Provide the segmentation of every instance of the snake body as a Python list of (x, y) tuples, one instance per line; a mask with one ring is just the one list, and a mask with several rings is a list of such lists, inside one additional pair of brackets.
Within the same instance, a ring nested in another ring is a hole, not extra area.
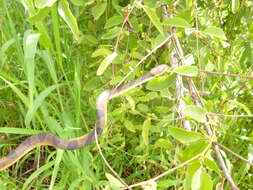
[(168, 69), (168, 65), (159, 65), (154, 67), (150, 72), (126, 84), (121, 85), (116, 88), (103, 91), (96, 99), (96, 124), (94, 129), (89, 133), (80, 137), (71, 139), (62, 139), (55, 135), (48, 133), (40, 133), (29, 137), (24, 140), (16, 149), (12, 151), (6, 156), (0, 159), (0, 171), (5, 169), (9, 167), (19, 160), (20, 158), (33, 149), (38, 146), (45, 145), (51, 146), (66, 150), (71, 150), (78, 149), (92, 143), (95, 139), (95, 132), (99, 136), (102, 132), (106, 124), (107, 116), (107, 104), (109, 100), (120, 95), (121, 94), (134, 88), (137, 86), (146, 82), (157, 76), (161, 75)]

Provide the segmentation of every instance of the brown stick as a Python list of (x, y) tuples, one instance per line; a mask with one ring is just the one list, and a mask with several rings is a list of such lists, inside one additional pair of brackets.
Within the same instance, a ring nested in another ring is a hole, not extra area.
[(230, 153), (239, 159), (243, 161), (251, 166), (253, 166), (253, 163), (246, 159), (234, 152), (230, 149), (223, 145), (217, 142), (213, 142), (213, 144), (217, 145), (223, 149)]
[[(214, 151), (220, 167), (223, 173), (225, 178), (226, 178), (230, 185), (233, 190), (239, 190), (239, 189), (230, 175), (223, 159), (220, 153), (219, 148), (217, 145), (213, 145), (212, 147)], [(196, 87), (194, 83), (191, 78), (187, 77), (187, 81), (190, 88), (191, 93), (192, 91), (191, 95), (195, 103), (196, 104), (202, 107), (203, 107), (203, 104), (199, 95)], [(175, 32), (175, 28), (172, 28), (172, 40), (180, 60), (184, 63), (184, 55), (183, 50), (180, 43), (178, 38)], [(205, 124), (205, 128), (209, 135), (212, 136), (213, 136), (213, 132), (212, 132), (211, 128), (207, 122)], [(163, 6), (163, 14), (167, 14), (166, 11), (166, 6)]]
[(204, 70), (199, 70), (199, 72), (201, 72), (209, 74), (220, 75), (224, 76), (237, 77), (242, 78), (253, 79), (253, 76), (247, 75), (233, 74), (229, 74), (217, 72), (208, 71)]

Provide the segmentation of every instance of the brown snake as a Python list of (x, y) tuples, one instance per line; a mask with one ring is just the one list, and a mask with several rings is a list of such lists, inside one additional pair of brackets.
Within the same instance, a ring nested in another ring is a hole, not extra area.
[(95, 139), (95, 132), (97, 132), (98, 137), (102, 132), (106, 124), (107, 116), (107, 104), (109, 100), (131, 89), (152, 79), (153, 78), (162, 74), (168, 69), (168, 65), (159, 65), (154, 67), (150, 72), (124, 85), (121, 85), (116, 88), (103, 91), (97, 98), (96, 103), (96, 124), (94, 129), (89, 133), (78, 138), (68, 139), (62, 139), (55, 135), (48, 133), (40, 133), (29, 137), (24, 140), (16, 149), (12, 151), (6, 156), (0, 159), (0, 171), (5, 169), (17, 162), (20, 158), (33, 149), (38, 146), (45, 145), (53, 146), (62, 149), (67, 150), (71, 150), (78, 149), (82, 147), (92, 143)]

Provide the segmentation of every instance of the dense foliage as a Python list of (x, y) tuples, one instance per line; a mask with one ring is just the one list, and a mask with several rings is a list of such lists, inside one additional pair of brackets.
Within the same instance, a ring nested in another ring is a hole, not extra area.
[[(106, 129), (99, 140), (99, 144), (106, 159), (110, 165), (127, 184), (133, 184), (150, 179), (196, 156), (195, 160), (155, 181), (143, 185), (141, 189), (227, 189), (231, 188), (219, 166), (210, 142), (217, 138), (218, 142), (253, 163), (253, 97), (253, 79), (238, 76), (253, 76), (253, 26), (252, 1), (227, 0), (223, 1), (185, 0), (145, 0), (141, 1), (127, 0), (20, 0), (11, 1), (0, 0), (0, 141), (0, 157), (4, 156), (27, 136), (44, 131), (52, 133), (64, 138), (74, 138), (90, 132), (96, 121), (95, 108), (96, 97), (105, 90), (140, 77), (156, 65), (165, 64), (170, 66), (170, 55), (175, 47), (170, 38), (165, 45), (159, 46), (167, 38), (172, 27), (177, 27), (176, 32), (183, 50), (186, 65), (176, 69), (170, 69), (166, 74), (128, 92), (110, 101), (108, 108), (108, 119)], [(0, 189), (111, 189), (118, 189), (122, 184), (107, 167), (95, 143), (79, 150), (65, 151), (48, 147), (38, 147), (26, 155), (16, 164), (0, 173)], [(196, 106), (187, 91), (182, 98), (186, 105), (185, 114), (191, 125), (191, 132), (181, 129), (181, 119), (177, 112), (177, 102), (175, 97), (176, 75), (183, 75), (185, 88), (188, 88), (185, 78), (190, 75), (199, 91), (209, 92), (208, 96), (201, 96), (203, 107)], [(253, 167), (224, 150), (220, 149), (222, 157), (233, 180), (241, 189), (253, 189)], [(228, 74), (233, 73), (239, 75), (234, 77), (202, 72), (202, 70)], [(208, 123), (215, 135), (211, 137), (206, 131), (203, 123)], [(164, 18), (164, 6), (167, 6), (167, 14), (172, 14), (174, 18)], [(141, 60), (154, 49), (158, 49), (142, 62)]]

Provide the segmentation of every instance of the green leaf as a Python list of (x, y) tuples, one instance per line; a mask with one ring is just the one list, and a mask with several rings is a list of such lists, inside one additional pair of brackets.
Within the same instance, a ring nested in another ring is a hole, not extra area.
[(186, 28), (191, 28), (191, 25), (184, 19), (179, 17), (175, 17), (173, 18), (169, 18), (164, 21), (163, 24), (166, 25), (177, 27)]
[(159, 148), (163, 148), (167, 150), (168, 149), (172, 148), (173, 146), (171, 142), (167, 139), (159, 138), (161, 139), (158, 139), (155, 143), (155, 147)]
[(59, 2), (58, 9), (59, 14), (67, 24), (71, 30), (74, 36), (75, 40), (79, 41), (79, 32), (80, 34), (76, 19), (72, 13), (69, 7), (69, 5), (68, 1), (64, 0), (62, 0)]
[(174, 71), (175, 73), (186, 76), (192, 77), (197, 76), (198, 72), (198, 68), (195, 66), (180, 66), (182, 67), (175, 68)]
[(29, 106), (29, 108), (25, 118), (25, 122), (26, 126), (30, 126), (29, 125), (31, 121), (34, 116), (34, 115), (37, 110), (42, 104), (47, 96), (54, 90), (62, 86), (62, 84), (56, 84), (54, 85), (53, 85), (47, 88), (42, 92), (38, 95), (38, 96), (34, 101), (33, 105), (31, 106)]
[(157, 184), (158, 187), (162, 189), (168, 189), (170, 187), (180, 185), (183, 181), (179, 179), (172, 179), (174, 180), (170, 179), (166, 179), (164, 180), (159, 180)]
[(28, 35), (24, 37), (24, 60), (26, 71), (27, 78), (29, 86), (29, 90), (30, 106), (32, 106), (33, 101), (33, 97), (35, 93), (35, 60), (34, 60), (37, 49), (37, 45), (40, 35), (41, 34), (28, 34)]
[(55, 189), (54, 188), (54, 186), (57, 176), (57, 175), (59, 171), (60, 167), (59, 168), (60, 163), (62, 160), (64, 152), (64, 150), (58, 149), (55, 151), (57, 152), (55, 160), (54, 168), (53, 169), (52, 176), (50, 180), (50, 185), (48, 189), (51, 190)]
[(40, 10), (35, 14), (32, 16), (28, 18), (28, 21), (33, 24), (35, 24), (37, 22), (41, 21), (49, 14), (50, 10), (50, 8), (46, 7), (42, 9), (38, 9)]
[(184, 190), (192, 190), (191, 188), (192, 178), (193, 176), (196, 172), (201, 166), (198, 160), (194, 161), (193, 162), (193, 163), (188, 165), (185, 179), (184, 184)]
[(70, 0), (71, 2), (72, 3), (77, 6), (81, 6), (86, 4), (85, 3), (88, 1), (80, 0)]
[(123, 188), (124, 186), (119, 180), (112, 175), (108, 173), (105, 173), (105, 175), (108, 180), (112, 185), (117, 187), (118, 188)]
[(0, 55), (2, 55), (11, 45), (15, 43), (15, 39), (13, 38), (11, 39), (6, 41), (2, 46), (0, 50)]
[(191, 189), (198, 190), (202, 189), (201, 188), (201, 176), (203, 172), (201, 171), (204, 169), (200, 168), (195, 172), (195, 173), (192, 178), (191, 187)]
[(203, 138), (202, 139), (195, 141), (191, 144), (189, 146), (188, 145), (186, 149), (179, 153), (181, 160), (184, 161), (188, 160), (197, 155), (201, 153), (206, 149), (209, 144), (207, 140)]
[(111, 18), (107, 19), (106, 23), (104, 28), (107, 29), (111, 27), (119, 25), (119, 24), (123, 23), (123, 19), (122, 16), (116, 15), (112, 16)]
[(235, 15), (236, 11), (237, 13), (240, 7), (240, 0), (231, 0), (232, 7), (231, 5), (232, 13), (234, 13)]
[(182, 143), (188, 143), (196, 141), (200, 139), (204, 139), (204, 137), (200, 134), (196, 132), (189, 131), (175, 127), (171, 127), (173, 126), (169, 127), (168, 126), (168, 130), (170, 134), (171, 135), (175, 138)]
[(187, 118), (195, 120), (199, 122), (204, 122), (202, 123), (206, 122), (206, 114), (205, 110), (204, 110), (200, 107), (192, 105), (188, 105), (188, 107), (187, 105), (185, 109), (184, 112), (185, 110), (185, 115)]
[(159, 91), (164, 90), (164, 89), (169, 87), (174, 81), (175, 80), (172, 80), (170, 76), (164, 76), (156, 78), (155, 78), (149, 81), (146, 86), (147, 89), (155, 91)]
[(149, 6), (142, 6), (142, 7), (144, 10), (146, 14), (147, 14), (151, 21), (161, 34), (164, 35), (163, 28), (162, 24), (161, 23), (159, 18), (156, 13), (153, 9), (148, 7)]
[(143, 104), (142, 104), (141, 103), (137, 105), (138, 110), (144, 113), (147, 113), (149, 111), (149, 107), (147, 105)]
[(225, 40), (227, 39), (223, 30), (220, 28), (212, 26), (211, 26), (207, 28), (203, 31), (205, 34), (212, 36), (210, 37), (215, 37), (220, 38), (224, 40)]
[(51, 7), (57, 0), (34, 0), (35, 6), (35, 7), (39, 9), (47, 7)]
[(124, 125), (126, 128), (127, 129), (130, 131), (134, 133), (136, 132), (135, 129), (136, 129), (134, 125), (133, 125), (131, 121), (127, 120), (125, 120), (124, 123)]
[(147, 146), (149, 143), (149, 133), (151, 125), (151, 122), (149, 118), (145, 120), (143, 124), (142, 133), (142, 139), (145, 146)]
[(120, 27), (115, 27), (111, 29), (104, 34), (102, 35), (101, 39), (106, 39), (104, 40), (112, 39), (118, 36), (121, 32), (122, 31)]
[(103, 74), (106, 69), (113, 61), (117, 56), (117, 54), (118, 53), (114, 52), (113, 53), (104, 58), (104, 59), (100, 65), (97, 71), (97, 75), (99, 76)]
[(101, 48), (96, 50), (92, 53), (91, 57), (92, 57), (107, 56), (113, 53), (111, 52), (113, 51), (108, 50), (110, 49)]
[(17, 95), (28, 108), (29, 106), (29, 99), (20, 91), (22, 90), (20, 90), (13, 84), (1, 76), (0, 77), (0, 78), (8, 84), (8, 86), (12, 87), (11, 88)]
[(45, 164), (41, 167), (37, 169), (27, 178), (22, 187), (22, 190), (29, 189), (27, 188), (30, 183), (32, 183), (32, 181), (40, 176), (40, 174), (44, 172), (44, 171), (48, 171), (50, 167), (51, 169), (52, 165), (53, 167), (55, 163), (55, 159), (54, 161), (51, 161)]
[(214, 171), (219, 175), (221, 175), (220, 170), (215, 161), (212, 160), (206, 157), (205, 157), (204, 161), (204, 165), (208, 167), (210, 169)]
[(195, 174), (194, 174), (192, 179), (191, 188), (195, 190), (212, 190), (213, 188), (213, 183), (211, 178), (210, 175), (201, 168), (197, 170)]
[(54, 63), (50, 53), (48, 50), (42, 50), (41, 52), (40, 50), (40, 55), (46, 64), (49, 71), (51, 77), (55, 84), (56, 83), (58, 82), (57, 74), (57, 71), (56, 71)]
[(201, 180), (201, 190), (213, 190), (213, 182), (211, 177), (205, 170), (203, 173), (202, 171)]
[(91, 91), (97, 89), (101, 84), (100, 78), (99, 77), (95, 77), (90, 80), (87, 80), (87, 82), (85, 82), (83, 86), (84, 86), (84, 90), (87, 91)]
[(98, 20), (100, 16), (104, 13), (107, 6), (107, 3), (105, 2), (100, 2), (92, 8), (92, 14), (95, 20)]
[(201, 180), (202, 170), (204, 169), (200, 168), (199, 168), (192, 177), (191, 188), (195, 190), (200, 190), (201, 185), (201, 181), (199, 180)]
[(246, 112), (248, 115), (251, 115), (251, 111), (250, 110), (247, 106), (242, 103), (239, 102), (235, 100), (229, 102), (232, 103), (230, 104), (236, 105)]
[(1, 127), (0, 129), (0, 133), (14, 134), (25, 135), (32, 135), (37, 134), (43, 132), (39, 130), (27, 129), (20, 128), (6, 127)]
[(97, 45), (98, 44), (98, 40), (92, 35), (84, 35), (85, 41), (86, 43), (90, 45), (90, 44), (93, 45)]

